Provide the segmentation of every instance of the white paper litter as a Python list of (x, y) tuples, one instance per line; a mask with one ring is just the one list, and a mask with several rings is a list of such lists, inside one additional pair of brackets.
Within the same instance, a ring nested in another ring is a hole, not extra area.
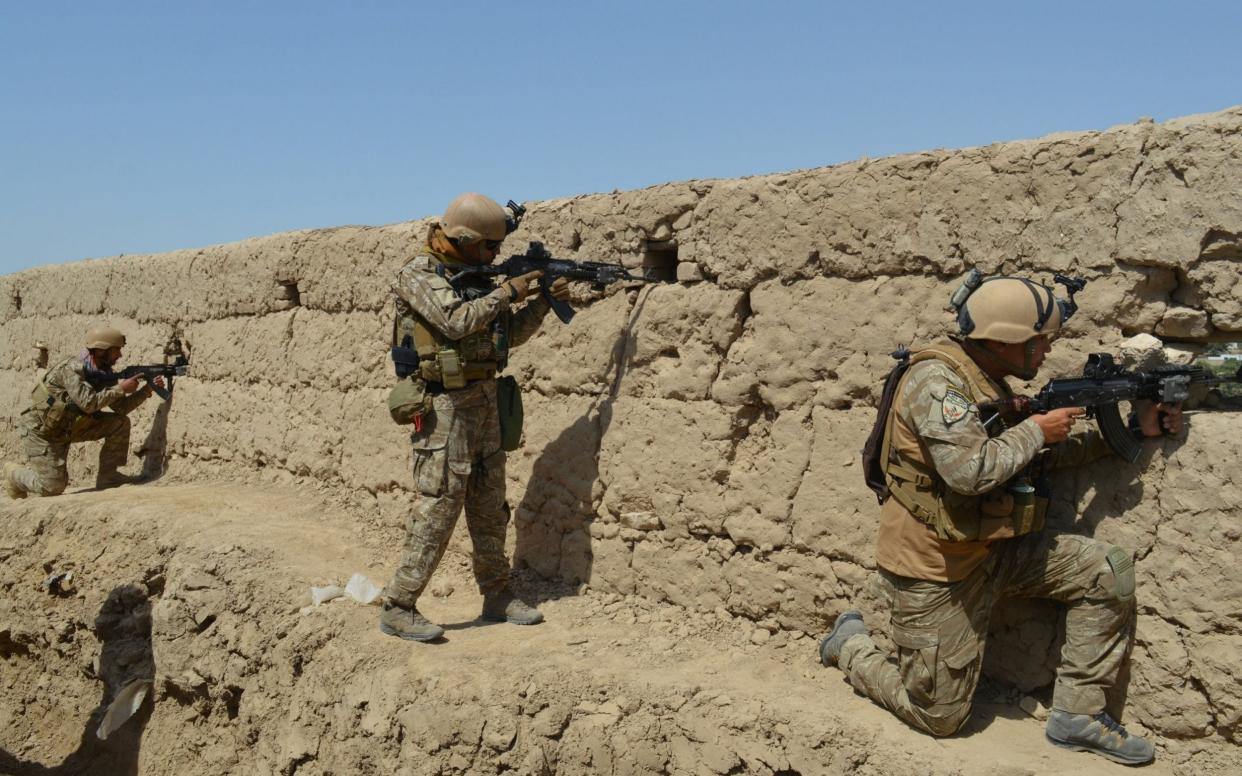
[(365, 605), (376, 603), (382, 593), (382, 588), (374, 583), (362, 573), (354, 573), (344, 587), (336, 585), (316, 586), (310, 587), (312, 604), (299, 610), (302, 614), (306, 614), (322, 604), (344, 596), (352, 600)]
[(370, 604), (376, 601), (382, 592), (381, 588), (377, 586), (362, 573), (356, 573), (348, 580), (345, 590), (346, 595), (358, 602), (364, 604)]
[(310, 587), (311, 597), (313, 606), (318, 606), (346, 594), (342, 587), (333, 585), (319, 587)]
[(121, 726), (138, 711), (151, 685), (151, 679), (138, 679), (132, 681), (121, 690), (109, 705), (97, 731), (97, 737), (101, 740), (106, 740), (108, 736)]

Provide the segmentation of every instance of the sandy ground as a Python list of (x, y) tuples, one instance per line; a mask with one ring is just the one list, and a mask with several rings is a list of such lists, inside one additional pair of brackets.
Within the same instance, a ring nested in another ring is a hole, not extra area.
[[(340, 600), (303, 613), (311, 584), (341, 583), (358, 570), (382, 584), (396, 551), (354, 517), (302, 490), (218, 484), (128, 486), (108, 492), (79, 491), (58, 498), (3, 503), (0, 514), (0, 773), (240, 774), (449, 773), (615, 773), (1106, 774), (1125, 770), (1100, 758), (1058, 750), (1045, 742), (1041, 726), (994, 688), (984, 690), (965, 732), (941, 741), (917, 733), (852, 691), (838, 671), (818, 667), (813, 638), (761, 633), (751, 621), (519, 578), (520, 589), (539, 601), (548, 622), (532, 628), (478, 622), (480, 603), (464, 557), (449, 554), (422, 605), (427, 615), (449, 630), (438, 644), (405, 643), (378, 632), (378, 609)], [(1161, 741), (1158, 760), (1143, 773), (1236, 774), (1238, 749), (1221, 743)], [(154, 675), (152, 699), (106, 743), (92, 738), (104, 705), (128, 680)], [(69, 592), (50, 594), (41, 584), (52, 571), (74, 570)], [(121, 598), (126, 615), (120, 633), (103, 614)]]

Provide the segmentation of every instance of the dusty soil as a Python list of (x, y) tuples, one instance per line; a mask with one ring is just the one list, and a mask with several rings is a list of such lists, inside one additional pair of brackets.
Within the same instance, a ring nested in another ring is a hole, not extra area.
[[(359, 526), (358, 519), (306, 488), (220, 483), (132, 485), (108, 492), (78, 491), (58, 498), (0, 503), (0, 774), (424, 774), (441, 773), (966, 774), (1123, 773), (1123, 767), (1047, 745), (1040, 724), (1016, 706), (1017, 695), (995, 684), (984, 687), (965, 733), (943, 741), (918, 734), (853, 692), (838, 672), (817, 666), (814, 639), (728, 615), (521, 578), (518, 583), (546, 612), (548, 623), (531, 628), (477, 622), (480, 603), (463, 556), (450, 552), (424, 601), (426, 613), (449, 629), (442, 644), (409, 644), (378, 633), (376, 608), (341, 600), (304, 612), (311, 584), (341, 583), (357, 570), (382, 583), (395, 556), (391, 532)], [(1217, 740), (1160, 741), (1158, 761), (1143, 773), (1214, 776), (1237, 773), (1238, 749)], [(153, 693), (137, 715), (104, 743), (94, 737), (104, 706), (130, 679), (154, 677)], [(68, 591), (50, 592), (42, 585), (51, 572), (73, 570)]]

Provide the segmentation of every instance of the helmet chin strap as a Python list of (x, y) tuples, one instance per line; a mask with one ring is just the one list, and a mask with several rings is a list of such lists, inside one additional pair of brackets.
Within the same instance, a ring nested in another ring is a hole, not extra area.
[(1024, 380), (1031, 380), (1036, 376), (1038, 370), (1034, 363), (1036, 346), (1036, 338), (1032, 338), (1023, 343), (1023, 363), (1019, 365), (1004, 358), (975, 340), (963, 339), (962, 343), (970, 354), (998, 366), (1008, 374)]

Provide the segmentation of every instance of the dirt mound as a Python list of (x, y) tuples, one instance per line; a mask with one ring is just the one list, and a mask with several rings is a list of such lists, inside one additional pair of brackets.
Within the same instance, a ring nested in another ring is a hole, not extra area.
[[(1121, 773), (1121, 767), (1045, 744), (1040, 725), (996, 691), (985, 689), (965, 734), (945, 741), (919, 735), (851, 691), (838, 672), (817, 666), (813, 639), (764, 630), (723, 613), (700, 614), (646, 600), (524, 581), (549, 617), (547, 624), (531, 628), (476, 622), (480, 604), (463, 557), (450, 555), (424, 604), (429, 614), (449, 628), (445, 644), (413, 645), (379, 634), (375, 608), (337, 601), (303, 613), (311, 584), (339, 583), (357, 570), (384, 580), (391, 554), (382, 535), (359, 537), (354, 521), (334, 507), (295, 489), (220, 484), (131, 486), (5, 506), (0, 524), (0, 666), (0, 773), (191, 774), (548, 773), (960, 774)], [(1230, 749), (1166, 741), (1152, 773), (1226, 774)], [(104, 743), (94, 737), (105, 704), (134, 677), (153, 678), (152, 700)], [(42, 585), (51, 572), (74, 571), (67, 591), (50, 592)]]

